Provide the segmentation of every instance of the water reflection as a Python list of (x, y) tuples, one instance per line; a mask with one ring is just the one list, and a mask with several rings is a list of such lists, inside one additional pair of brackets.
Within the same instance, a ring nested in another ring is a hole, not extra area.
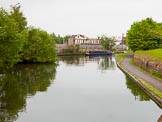
[(99, 63), (99, 69), (104, 70), (109, 70), (107, 69), (111, 70), (114, 70), (115, 68), (115, 62), (116, 61), (112, 60), (112, 56), (105, 56), (103, 57), (102, 57), (101, 61)]
[(62, 61), (68, 65), (77, 65), (75, 66), (80, 65), (87, 63), (86, 62), (85, 57), (83, 56), (61, 56), (59, 57), (60, 61)]
[(0, 74), (0, 122), (12, 122), (18, 118), (18, 114), (20, 111), (24, 111), (26, 107), (26, 100), (28, 96), (31, 96), (36, 94), (36, 92), (41, 91), (46, 91), (48, 87), (52, 82), (55, 77), (56, 71), (56, 66), (53, 64), (34, 64), (30, 65), (26, 64), (20, 64), (7, 71), (4, 71), (3, 74)]
[(127, 75), (126, 78), (126, 84), (128, 89), (130, 89), (131, 93), (135, 96), (135, 100), (144, 101), (150, 101), (150, 97), (143, 91), (139, 88), (140, 87), (136, 85), (138, 84), (135, 84)]
[(83, 56), (62, 56), (60, 57), (59, 57), (61, 61), (63, 61), (65, 64), (70, 65), (74, 65), (78, 66), (83, 65), (90, 61), (95, 62), (99, 63), (98, 64), (99, 69), (102, 70), (109, 70), (107, 69), (112, 70), (114, 70), (116, 66), (115, 65), (115, 61), (114, 61), (112, 56), (85, 56), (87, 57)]

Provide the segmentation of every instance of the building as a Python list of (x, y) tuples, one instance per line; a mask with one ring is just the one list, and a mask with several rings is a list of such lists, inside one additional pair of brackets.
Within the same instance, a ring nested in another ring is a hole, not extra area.
[(121, 43), (124, 45), (126, 45), (126, 36), (125, 38), (124, 34), (122, 34), (122, 38)]
[(101, 43), (101, 41), (99, 37), (97, 38), (89, 38), (83, 35), (79, 34), (77, 35), (73, 35), (68, 39), (68, 43), (66, 44), (70, 45), (74, 45), (79, 44), (81, 49), (86, 50), (96, 50), (94, 49), (98, 50), (102, 48)]
[(116, 44), (113, 48), (118, 51), (121, 51), (129, 49), (128, 48), (126, 45), (126, 38), (123, 33), (122, 36), (120, 36), (116, 37)]
[[(67, 47), (69, 45), (79, 45), (80, 49), (81, 50), (85, 51), (94, 50), (101, 50), (102, 48), (101, 44), (101, 40), (98, 36), (98, 38), (90, 38), (80, 34), (76, 35), (73, 35), (69, 37), (68, 41), (64, 44), (57, 44), (57, 52), (60, 53), (61, 53), (63, 49)], [(126, 43), (126, 39), (124, 35), (123, 33), (122, 36), (118, 37), (112, 37), (115, 38), (116, 42), (116, 46), (115, 44), (114, 49), (119, 50), (126, 50), (127, 48)]]
[(68, 45), (73, 45), (78, 44), (82, 45), (80, 44), (91, 44), (96, 45), (94, 44), (99, 45), (101, 44), (101, 40), (98, 38), (89, 38), (83, 35), (77, 34), (79, 35), (72, 35), (68, 40)]

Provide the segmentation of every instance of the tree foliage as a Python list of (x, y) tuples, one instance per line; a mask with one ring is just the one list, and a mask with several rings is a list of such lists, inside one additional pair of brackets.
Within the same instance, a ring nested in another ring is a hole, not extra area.
[(24, 61), (31, 62), (52, 62), (56, 61), (56, 48), (55, 41), (52, 40), (52, 38), (47, 32), (40, 29), (33, 28), (29, 28), (28, 31), (28, 38), (25, 44), (23, 53), (23, 57)]
[(26, 29), (27, 23), (27, 21), (20, 9), (21, 8), (20, 4), (16, 4), (15, 6), (11, 6), (11, 11), (10, 12), (11, 18), (13, 18), (17, 24), (19, 29), (19, 32), (21, 32)]
[(19, 27), (17, 23), (11, 16), (11, 14), (7, 13), (4, 9), (0, 9), (0, 57), (1, 55), (0, 61), (0, 65), (5, 65), (3, 64), (12, 65), (20, 61), (20, 59), (21, 55), (19, 54), (22, 50), (24, 41), (25, 41), (25, 36), (23, 32), (23, 34), (19, 31)]
[(1, 55), (0, 62), (0, 67), (12, 66), (17, 63), (21, 61), (40, 62), (52, 62), (56, 61), (56, 46), (55, 44), (56, 40), (54, 40), (52, 36), (47, 33), (47, 32), (40, 29), (38, 29), (27, 27), (27, 21), (20, 9), (21, 8), (19, 4), (14, 5), (16, 6), (11, 6), (11, 10), (9, 11), (4, 10), (6, 9), (1, 8), (0, 11), (0, 57)]
[(134, 51), (139, 50), (146, 50), (159, 48), (162, 40), (162, 29), (159, 23), (156, 22), (150, 18), (148, 18), (139, 22), (136, 22), (132, 24), (130, 30), (128, 30), (126, 38), (127, 43), (130, 49)]
[(115, 44), (116, 39), (115, 41), (115, 39), (110, 37), (102, 36), (101, 39), (101, 44), (104, 49), (108, 50), (112, 50), (112, 49)]
[(54, 41), (58, 44), (62, 44), (67, 42), (70, 36), (71, 35), (67, 35), (63, 37), (62, 37), (59, 35), (55, 35), (55, 33), (52, 33), (51, 36), (52, 36)]
[(76, 45), (69, 45), (61, 51), (63, 52), (61, 53), (79, 53), (80, 49), (80, 47), (77, 43)]

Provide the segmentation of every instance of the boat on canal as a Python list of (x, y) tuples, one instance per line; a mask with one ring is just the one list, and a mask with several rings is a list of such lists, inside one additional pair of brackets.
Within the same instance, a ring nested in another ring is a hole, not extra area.
[(112, 51), (108, 50), (96, 50), (94, 51), (88, 51), (90, 52), (86, 53), (86, 56), (92, 56), (105, 55), (112, 55), (113, 54)]

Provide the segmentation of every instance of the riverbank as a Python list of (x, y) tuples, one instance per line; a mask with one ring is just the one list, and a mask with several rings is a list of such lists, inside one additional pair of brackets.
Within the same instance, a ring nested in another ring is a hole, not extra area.
[(134, 54), (134, 64), (135, 64), (141, 68), (147, 71), (151, 74), (162, 79), (162, 49), (153, 49), (155, 50), (140, 51), (136, 51)]
[(79, 52), (77, 53), (58, 53), (57, 56), (72, 56), (85, 55), (87, 53), (83, 52)]
[(130, 63), (132, 58), (133, 58), (132, 55), (128, 55), (126, 54), (122, 56), (123, 57), (118, 59), (121, 59), (117, 61), (117, 66), (127, 75), (133, 80), (134, 80), (137, 85), (142, 89), (156, 102), (158, 106), (162, 108), (162, 82), (146, 73), (138, 69), (137, 67)]

